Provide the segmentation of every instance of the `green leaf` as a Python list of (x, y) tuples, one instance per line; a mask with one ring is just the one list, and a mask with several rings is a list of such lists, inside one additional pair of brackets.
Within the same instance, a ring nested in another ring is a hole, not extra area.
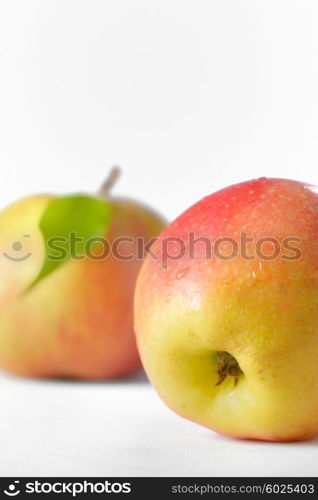
[(41, 218), (39, 223), (39, 227), (43, 236), (45, 247), (45, 256), (43, 265), (38, 275), (26, 291), (28, 291), (70, 259), (81, 260), (85, 255), (85, 247), (88, 241), (94, 238), (100, 238), (106, 235), (108, 229), (111, 221), (112, 211), (111, 204), (100, 198), (84, 195), (74, 195), (54, 198), (50, 201)]

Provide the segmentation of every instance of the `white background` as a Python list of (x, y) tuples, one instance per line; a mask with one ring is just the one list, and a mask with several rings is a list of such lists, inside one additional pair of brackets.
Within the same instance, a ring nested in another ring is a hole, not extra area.
[[(159, 0), (0, 0), (0, 206), (26, 194), (47, 191), (62, 193), (96, 189), (112, 164), (121, 164), (124, 173), (114, 192), (142, 199), (171, 219), (201, 197), (228, 184), (259, 176), (287, 177), (318, 184), (318, 5), (316, 1), (270, 0)], [(167, 410), (146, 382), (87, 384), (36, 382), (2, 376), (0, 380), (1, 402), (0, 425), (0, 474), (5, 475), (37, 474), (94, 475), (316, 475), (317, 442), (285, 445), (232, 441), (184, 421)]]

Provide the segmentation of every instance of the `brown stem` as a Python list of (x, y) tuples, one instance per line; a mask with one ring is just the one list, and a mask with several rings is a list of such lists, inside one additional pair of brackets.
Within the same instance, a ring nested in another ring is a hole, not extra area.
[(106, 179), (101, 186), (98, 192), (99, 195), (103, 197), (109, 197), (110, 190), (111, 190), (113, 186), (116, 182), (119, 177), (121, 172), (119, 167), (115, 166), (110, 170), (109, 174)]

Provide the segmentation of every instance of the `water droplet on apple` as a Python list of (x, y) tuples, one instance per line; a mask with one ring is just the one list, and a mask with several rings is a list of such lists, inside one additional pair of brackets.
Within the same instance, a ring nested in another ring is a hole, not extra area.
[(180, 280), (182, 278), (189, 272), (190, 268), (191, 267), (188, 267), (181, 269), (177, 272), (176, 276), (176, 280)]
[(171, 300), (172, 296), (171, 295), (167, 295), (165, 299), (167, 303), (168, 302)]

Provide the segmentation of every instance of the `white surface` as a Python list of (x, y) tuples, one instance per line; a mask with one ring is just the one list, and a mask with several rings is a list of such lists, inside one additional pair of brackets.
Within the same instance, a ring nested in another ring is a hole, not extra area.
[(318, 148), (318, 34), (317, 27), (318, 3), (313, 0), (159, 0), (0, 0), (0, 162), (2, 178), (0, 185), (0, 206), (27, 193), (43, 191), (64, 192), (97, 188), (109, 167), (114, 163), (122, 166), (125, 172), (115, 191), (143, 199), (172, 218), (201, 197), (228, 184), (259, 176), (277, 176), (317, 182)]
[(0, 381), (1, 406), (0, 443), (0, 475), (22, 476), (190, 476), (317, 476), (317, 440), (305, 443), (275, 444), (232, 440), (186, 421), (172, 413), (159, 399), (146, 380), (140, 378), (131, 382), (98, 383), (50, 382), (26, 380), (1, 376)]
[[(315, 0), (96, 0), (0, 0), (0, 206), (26, 194), (45, 191), (64, 192), (96, 189), (111, 164), (121, 164), (125, 173), (114, 191), (143, 199), (171, 219), (201, 197), (228, 184), (263, 175), (292, 178), (318, 184), (318, 33), (317, 26), (318, 4)], [(138, 475), (305, 475), (316, 474), (317, 443), (277, 445), (233, 441), (208, 432), (175, 416), (164, 407), (149, 386), (143, 383), (83, 384), (38, 382), (1, 377), (0, 451), (1, 475)]]

